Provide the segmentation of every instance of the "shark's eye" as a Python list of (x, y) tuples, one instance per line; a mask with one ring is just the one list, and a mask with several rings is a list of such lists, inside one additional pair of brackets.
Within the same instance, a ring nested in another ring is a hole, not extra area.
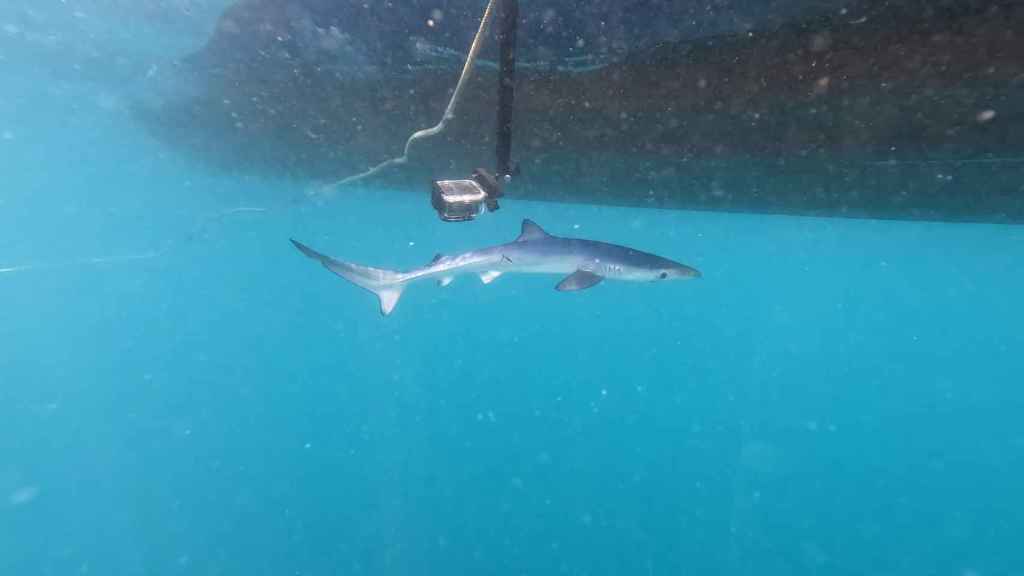
[(659, 278), (662, 279), (666, 279), (668, 275), (666, 271), (665, 273), (664, 271), (659, 274)]

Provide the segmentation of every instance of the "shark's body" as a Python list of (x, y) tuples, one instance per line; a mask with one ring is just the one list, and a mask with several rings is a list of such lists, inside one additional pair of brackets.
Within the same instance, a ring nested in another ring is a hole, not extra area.
[(293, 244), (305, 255), (320, 262), (325, 268), (379, 296), (382, 315), (387, 316), (392, 312), (406, 286), (415, 281), (434, 277), (445, 287), (458, 275), (476, 274), (486, 285), (504, 273), (534, 273), (567, 275), (555, 288), (560, 291), (574, 291), (592, 287), (606, 278), (630, 281), (650, 281), (699, 277), (700, 271), (665, 258), (623, 246), (585, 239), (566, 238), (550, 235), (530, 220), (523, 220), (521, 235), (513, 242), (470, 251), (452, 256), (438, 255), (426, 266), (403, 272), (372, 268), (337, 260), (322, 254), (294, 240)]

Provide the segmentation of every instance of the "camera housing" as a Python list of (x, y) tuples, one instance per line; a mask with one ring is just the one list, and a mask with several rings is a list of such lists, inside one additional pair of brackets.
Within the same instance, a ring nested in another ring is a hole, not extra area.
[(482, 169), (477, 168), (469, 179), (445, 180), (436, 180), (432, 182), (431, 201), (441, 220), (448, 222), (460, 222), (472, 220), (486, 211), (496, 211), (499, 207), (497, 199), (503, 195), (501, 186), (493, 175)]

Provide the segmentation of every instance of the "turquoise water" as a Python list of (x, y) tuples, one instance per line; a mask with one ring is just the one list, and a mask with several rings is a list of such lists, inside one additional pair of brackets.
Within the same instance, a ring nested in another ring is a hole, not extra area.
[[(400, 574), (1023, 574), (1024, 391), (1019, 373), (1024, 319), (1024, 228), (661, 211), (507, 201), (500, 212), (468, 225), (441, 224), (423, 194), (361, 187), (321, 202), (292, 203), (304, 192), (298, 184), (203, 172), (153, 141), (131, 123), (115, 92), (28, 73), (6, 78), (0, 106), (0, 162), (4, 175), (0, 206), (0, 574), (245, 575)], [(292, 236), (340, 258), (399, 269), (425, 263), (433, 256), (513, 239), (526, 216), (550, 231), (626, 244), (694, 265), (705, 274), (698, 281), (641, 285), (608, 282), (581, 294), (556, 293), (554, 277), (504, 277), (487, 287), (466, 278), (443, 290), (427, 283), (409, 288), (392, 318), (381, 319), (373, 296), (345, 283), (300, 256), (287, 241)]]

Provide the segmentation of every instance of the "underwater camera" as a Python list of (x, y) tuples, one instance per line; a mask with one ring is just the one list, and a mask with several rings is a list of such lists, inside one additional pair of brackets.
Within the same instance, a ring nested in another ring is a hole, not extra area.
[(492, 175), (483, 169), (477, 168), (469, 179), (449, 180), (436, 180), (432, 182), (431, 201), (441, 220), (448, 222), (458, 222), (471, 220), (487, 211), (493, 212), (499, 208), (497, 199), (503, 195), (502, 188), (497, 179)]
[[(496, 143), (496, 171), (494, 175), (481, 168), (477, 168), (468, 179), (432, 180), (431, 203), (443, 222), (462, 222), (472, 220), (486, 211), (493, 212), (499, 208), (498, 199), (504, 195), (504, 188), (519, 171), (518, 163), (513, 166), (511, 159), (512, 120), (513, 115), (516, 29), (519, 11), (519, 0), (500, 0), (500, 13), (498, 20), (499, 62)], [(446, 114), (446, 119), (462, 88), (467, 72), (471, 67), (495, 0), (491, 0), (488, 6), (455, 91)]]

